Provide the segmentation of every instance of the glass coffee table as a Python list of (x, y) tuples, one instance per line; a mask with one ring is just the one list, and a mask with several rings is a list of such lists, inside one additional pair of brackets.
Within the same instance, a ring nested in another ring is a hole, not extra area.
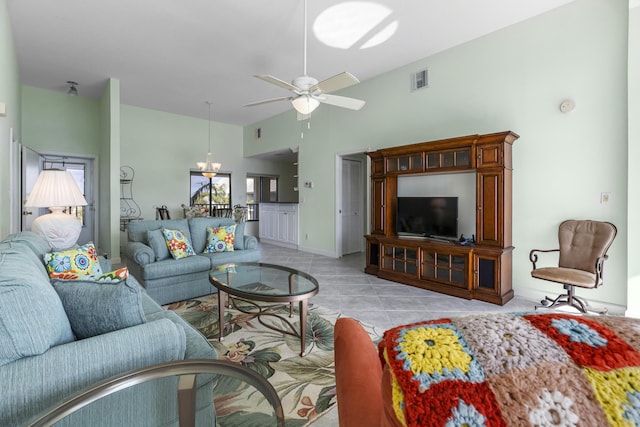
[[(212, 285), (218, 290), (219, 328), (219, 340), (223, 341), (224, 329), (224, 311), (225, 305), (233, 304), (235, 308), (244, 313), (254, 315), (263, 326), (276, 331), (300, 338), (301, 356), (305, 356), (305, 343), (308, 300), (318, 293), (319, 286), (317, 280), (307, 273), (291, 268), (278, 265), (253, 262), (240, 262), (218, 265), (210, 273), (209, 278)], [(299, 332), (289, 320), (275, 312), (284, 306), (288, 305), (290, 318), (294, 318), (294, 305), (297, 301), (300, 325)], [(287, 328), (280, 328), (261, 319), (266, 316), (276, 317), (283, 321)], [(236, 304), (232, 296), (252, 306), (249, 310), (242, 308)], [(275, 303), (268, 305), (262, 305), (255, 302)], [(227, 303), (227, 293), (230, 301)]]

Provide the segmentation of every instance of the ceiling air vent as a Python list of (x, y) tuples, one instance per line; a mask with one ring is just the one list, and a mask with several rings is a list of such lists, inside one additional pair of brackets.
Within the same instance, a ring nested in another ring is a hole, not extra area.
[(428, 87), (428, 69), (425, 69), (411, 74), (411, 91), (416, 91), (416, 90)]

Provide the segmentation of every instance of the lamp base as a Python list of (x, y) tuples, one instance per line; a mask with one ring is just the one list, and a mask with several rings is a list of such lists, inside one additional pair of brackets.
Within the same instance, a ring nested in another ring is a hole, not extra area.
[(32, 226), (32, 231), (41, 236), (47, 241), (51, 248), (57, 250), (70, 248), (76, 244), (82, 228), (81, 223), (79, 219), (71, 215), (59, 212), (54, 212), (40, 216), (33, 221)]

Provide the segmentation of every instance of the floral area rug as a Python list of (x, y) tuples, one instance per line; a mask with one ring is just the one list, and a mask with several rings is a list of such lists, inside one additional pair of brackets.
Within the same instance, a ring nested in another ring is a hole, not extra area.
[[(217, 293), (168, 305), (164, 307), (175, 312), (205, 335), (212, 346), (217, 350), (219, 358), (241, 364), (262, 374), (275, 388), (282, 402), (287, 427), (295, 427), (308, 425), (334, 407), (336, 400), (333, 342), (335, 321), (340, 317), (340, 313), (310, 304), (307, 317), (306, 356), (300, 358), (300, 339), (265, 327), (257, 319), (234, 308), (225, 308), (225, 330), (223, 343), (219, 342)], [(272, 408), (259, 392), (238, 380), (225, 377), (214, 388), (214, 399), (218, 425), (246, 427), (276, 425)], [(283, 308), (275, 312), (288, 319), (299, 332), (299, 318), (297, 310), (293, 319), (287, 318), (288, 310)], [(286, 329), (287, 325), (280, 318), (263, 316), (262, 321)], [(380, 337), (373, 327), (364, 325), (374, 340)], [(236, 300), (237, 306), (244, 310), (251, 308), (249, 304)]]

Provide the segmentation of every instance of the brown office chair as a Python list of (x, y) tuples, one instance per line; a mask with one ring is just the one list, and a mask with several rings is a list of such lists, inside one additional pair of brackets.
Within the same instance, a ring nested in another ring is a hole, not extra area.
[[(575, 287), (595, 289), (602, 284), (603, 263), (608, 257), (606, 253), (618, 232), (616, 228), (612, 223), (587, 220), (567, 220), (560, 224), (558, 233), (559, 243), (559, 249), (547, 250), (532, 249), (529, 258), (533, 265), (532, 277), (562, 284), (567, 292), (554, 299), (547, 297), (541, 301), (541, 305), (536, 305), (536, 309), (540, 307), (551, 308), (568, 305), (575, 308), (583, 313), (592, 312), (606, 315), (607, 309), (595, 310), (590, 307), (587, 301), (575, 296)], [(559, 258), (558, 267), (537, 267), (538, 253), (559, 252)]]

